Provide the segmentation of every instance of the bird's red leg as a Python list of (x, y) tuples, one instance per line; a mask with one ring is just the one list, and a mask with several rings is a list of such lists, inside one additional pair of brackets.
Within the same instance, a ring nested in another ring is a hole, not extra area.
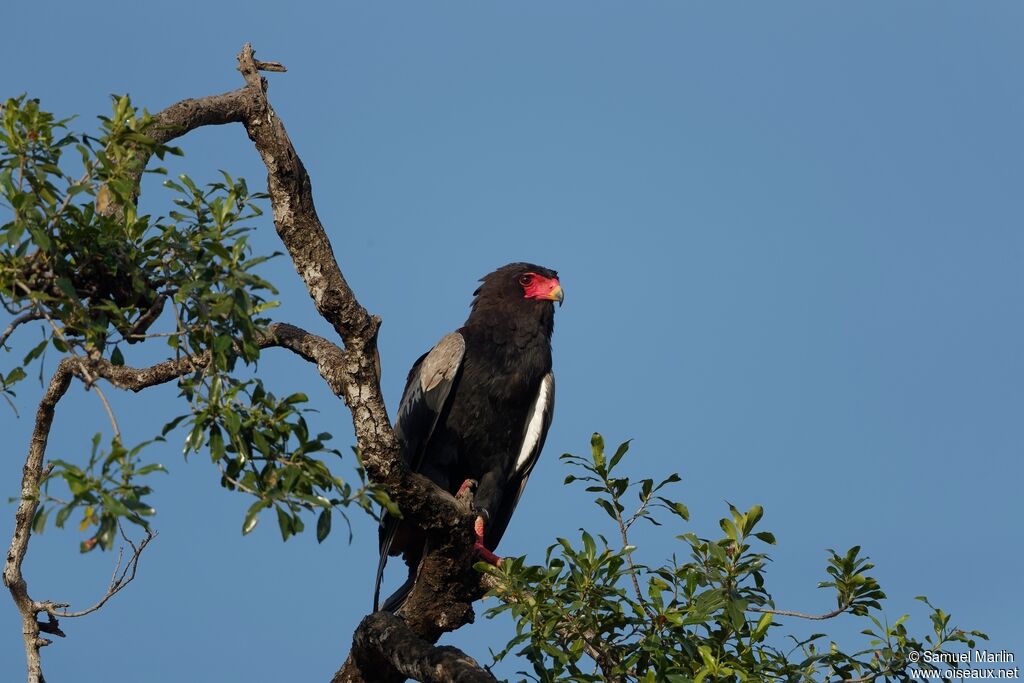
[(469, 489), (473, 488), (477, 483), (472, 479), (466, 479), (461, 485), (455, 495), (457, 499), (461, 498), (464, 493)]
[[(484, 545), (484, 540), (485, 520), (483, 516), (478, 516), (475, 521), (474, 529), (476, 538), (474, 545), (475, 552), (485, 561), (495, 566), (499, 566), (502, 559)], [(455, 495), (456, 498), (461, 500), (466, 491), (475, 488), (477, 482), (471, 479), (467, 479), (460, 486)]]
[(474, 545), (474, 549), (483, 560), (495, 566), (500, 566), (501, 562), (501, 558), (484, 546), (484, 518), (481, 516), (477, 516), (474, 527), (476, 538)]

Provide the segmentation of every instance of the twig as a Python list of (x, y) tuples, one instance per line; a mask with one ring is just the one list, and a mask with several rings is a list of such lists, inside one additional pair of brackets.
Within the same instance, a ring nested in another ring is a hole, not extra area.
[[(51, 229), (55, 226), (58, 219), (66, 209), (74, 195), (69, 190), (65, 195), (60, 205), (58, 206), (50, 220), (49, 227)], [(81, 185), (90, 179), (92, 170), (90, 166), (76, 184), (73, 185)]]
[(123, 529), (119, 523), (119, 530), (123, 538), (132, 548), (132, 556), (121, 570), (124, 547), (120, 548), (110, 584), (104, 596), (97, 602), (89, 608), (77, 612), (62, 611), (55, 608), (68, 606), (51, 603), (41, 603), (42, 610), (57, 617), (76, 618), (90, 614), (102, 608), (106, 602), (132, 582), (135, 578), (141, 554), (151, 541), (155, 538), (158, 534), (147, 530), (145, 538), (141, 540), (137, 546), (125, 533)]
[(23, 313), (12, 320), (11, 322), (0, 335), (0, 346), (4, 346), (7, 340), (15, 330), (19, 326), (26, 323), (42, 319), (43, 315), (38, 310), (30, 310), (27, 312)]
[(756, 607), (748, 607), (747, 611), (783, 616), (787, 616), (801, 618), (811, 620), (825, 620), (833, 618), (842, 614), (850, 607), (850, 602), (832, 611), (827, 613), (815, 615), (796, 611), (767, 609)]
[(101, 401), (108, 415), (114, 433), (114, 437), (118, 444), (122, 443), (121, 433), (116, 418), (109, 402), (100, 387), (96, 384), (92, 384), (91, 387)]
[[(82, 358), (74, 354), (68, 356), (76, 361), (81, 371), (80, 377), (84, 382), (87, 389), (92, 388), (102, 403), (109, 418), (117, 442), (121, 443), (121, 435), (116, 418), (110, 404), (101, 389), (95, 385), (95, 378), (89, 371), (84, 363)], [(70, 343), (48, 313), (40, 306), (40, 311), (58, 337), (69, 349), (73, 346)]]
[(226, 471), (218, 461), (218, 468), (225, 480), (232, 484), (239, 490), (246, 493), (260, 497), (259, 493), (226, 474)]
[(129, 331), (124, 334), (124, 339), (130, 344), (136, 343), (145, 339), (147, 330), (159, 317), (163, 309), (167, 299), (166, 294), (162, 293), (157, 295), (153, 303), (135, 322)]
[(261, 71), (274, 72), (287, 72), (287, 68), (278, 62), (268, 61), (253, 60), (256, 69)]
[[(643, 595), (636, 575), (637, 573), (632, 557), (632, 552), (628, 552), (626, 557), (630, 578), (638, 601), (644, 611), (650, 619), (655, 619), (656, 615), (650, 607)], [(629, 546), (628, 535), (628, 531), (618, 507), (613, 507), (616, 513), (615, 517), (620, 533), (621, 540), (624, 549)], [(614, 503), (618, 503), (618, 496), (615, 496)]]

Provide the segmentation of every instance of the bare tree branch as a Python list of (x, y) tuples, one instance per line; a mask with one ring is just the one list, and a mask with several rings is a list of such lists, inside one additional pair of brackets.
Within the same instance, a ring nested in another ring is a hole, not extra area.
[[(38, 649), (52, 642), (40, 636), (41, 627), (36, 615), (41, 611), (29, 595), (27, 583), (21, 571), (31, 534), (31, 527), (39, 502), (39, 490), (43, 472), (43, 460), (56, 405), (66, 392), (72, 379), (74, 362), (71, 358), (64, 358), (59, 364), (38, 407), (28, 454), (23, 470), (20, 500), (15, 516), (15, 529), (4, 566), (3, 581), (8, 588), (16, 605), (22, 620), (22, 630), (28, 669), (28, 683), (44, 683)], [(58, 635), (63, 635), (54, 623), (46, 632)]]
[(56, 617), (78, 618), (99, 610), (111, 598), (133, 581), (136, 575), (139, 561), (144, 550), (157, 534), (147, 531), (146, 537), (137, 545), (127, 537), (123, 529), (119, 527), (122, 537), (132, 548), (132, 555), (122, 569), (122, 565), (124, 546), (119, 549), (118, 558), (106, 593), (92, 606), (80, 611), (70, 612), (66, 610), (67, 604), (45, 602), (39, 603), (49, 615)]
[[(97, 377), (105, 379), (118, 388), (135, 392), (172, 381), (187, 374), (204, 370), (210, 362), (210, 352), (204, 352), (161, 362), (145, 368), (116, 365), (104, 358), (76, 356), (72, 357), (83, 366), (72, 370), (85, 381), (93, 381)], [(331, 342), (292, 325), (284, 323), (271, 324), (257, 341), (260, 348), (281, 347), (289, 348), (308, 360), (323, 366), (322, 373), (335, 393), (341, 393), (340, 385), (336, 385), (341, 379), (337, 372), (331, 369), (330, 361), (336, 361), (344, 357), (344, 352)]]
[(0, 346), (3, 346), (16, 328), (23, 324), (42, 319), (44, 315), (36, 310), (30, 310), (14, 318), (11, 322), (0, 335)]
[(842, 614), (851, 606), (849, 602), (832, 611), (821, 614), (810, 614), (796, 611), (768, 609), (756, 607), (748, 607), (747, 610), (752, 612), (794, 617), (811, 620), (826, 620), (831, 619)]
[[(359, 659), (364, 655), (380, 667), (382, 661), (388, 664), (402, 676), (430, 683), (495, 683), (496, 679), (473, 659), (455, 647), (436, 647), (417, 636), (401, 618), (385, 612), (376, 612), (365, 617), (354, 634), (353, 649)], [(332, 683), (345, 683), (362, 679), (354, 678), (336, 677)], [(381, 668), (374, 672), (374, 679)]]

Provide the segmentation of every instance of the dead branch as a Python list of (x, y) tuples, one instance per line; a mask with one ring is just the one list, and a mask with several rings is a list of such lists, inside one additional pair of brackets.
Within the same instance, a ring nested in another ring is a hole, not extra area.
[[(28, 683), (43, 683), (44, 679), (41, 669), (39, 649), (52, 642), (40, 636), (41, 626), (37, 620), (38, 606), (29, 596), (27, 583), (22, 574), (22, 564), (26, 554), (31, 533), (31, 527), (39, 502), (39, 490), (43, 472), (43, 460), (56, 406), (68, 389), (73, 375), (74, 361), (66, 357), (59, 363), (39, 404), (28, 453), (23, 470), (20, 500), (15, 516), (15, 529), (4, 566), (3, 581), (9, 590), (21, 617), (28, 670)], [(60, 635), (55, 625), (47, 632)]]
[[(455, 647), (437, 647), (417, 636), (401, 618), (385, 612), (376, 612), (365, 617), (355, 632), (353, 642), (353, 653), (363, 666), (363, 670), (371, 673), (374, 680), (379, 680), (379, 672), (386, 669), (385, 663), (400, 674), (388, 680), (400, 680), (404, 677), (431, 683), (451, 683), (456, 681), (471, 683), (495, 683), (496, 679), (473, 659)], [(364, 679), (336, 677), (332, 683), (345, 683)]]
[(123, 529), (119, 527), (122, 538), (132, 547), (132, 555), (122, 569), (122, 565), (124, 546), (119, 549), (118, 558), (106, 593), (94, 604), (90, 607), (80, 611), (70, 612), (65, 609), (69, 605), (53, 603), (41, 603), (45, 611), (52, 617), (78, 618), (99, 610), (111, 598), (132, 582), (135, 578), (141, 554), (151, 541), (156, 537), (156, 533), (147, 531), (146, 536), (137, 546), (125, 533)]
[(811, 620), (826, 620), (834, 618), (844, 613), (850, 606), (849, 602), (832, 611), (820, 614), (812, 614), (788, 610), (780, 610), (755, 607), (748, 607), (747, 610), (752, 612), (783, 616), (787, 616)]
[(16, 328), (23, 324), (42, 319), (43, 315), (38, 311), (34, 310), (30, 310), (14, 318), (11, 322), (0, 335), (0, 346), (3, 346)]

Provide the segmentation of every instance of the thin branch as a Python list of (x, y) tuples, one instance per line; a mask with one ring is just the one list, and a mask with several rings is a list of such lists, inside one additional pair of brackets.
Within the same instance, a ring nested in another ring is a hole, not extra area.
[(29, 310), (13, 319), (0, 335), (0, 346), (3, 346), (16, 328), (23, 324), (43, 319), (43, 314), (36, 310)]
[[(187, 374), (204, 370), (210, 363), (209, 351), (167, 360), (144, 368), (116, 365), (104, 358), (74, 356), (86, 377), (97, 377), (105, 379), (118, 388), (138, 392), (150, 387), (169, 382)], [(257, 343), (260, 348), (282, 347), (290, 350), (317, 366), (321, 374), (335, 393), (340, 395), (344, 392), (346, 379), (342, 366), (347, 362), (346, 352), (330, 341), (288, 323), (273, 323), (262, 333), (257, 336)]]
[[(15, 529), (4, 566), (3, 581), (8, 588), (22, 619), (22, 632), (26, 654), (29, 683), (42, 683), (43, 679), (39, 654), (39, 649), (51, 642), (40, 636), (41, 627), (36, 617), (38, 613), (35, 602), (29, 596), (27, 583), (22, 574), (22, 567), (31, 535), (31, 527), (39, 502), (40, 484), (43, 474), (43, 460), (56, 406), (69, 387), (73, 374), (74, 362), (66, 357), (60, 361), (39, 404), (27, 456), (23, 470), (20, 499), (15, 516)], [(46, 631), (57, 635), (55, 630)]]
[(135, 578), (141, 554), (157, 534), (147, 530), (145, 538), (136, 545), (125, 533), (119, 524), (119, 529), (122, 537), (132, 548), (132, 555), (121, 570), (121, 565), (124, 547), (120, 547), (117, 561), (106, 593), (95, 604), (88, 608), (80, 611), (72, 612), (56, 609), (60, 607), (68, 606), (51, 603), (43, 603), (45, 612), (58, 617), (76, 618), (84, 616), (99, 610), (115, 595), (132, 582)]
[(223, 478), (237, 489), (243, 492), (259, 497), (261, 497), (258, 492), (248, 487), (239, 481), (227, 475), (226, 471), (219, 461), (218, 466)]
[(833, 618), (842, 614), (850, 607), (851, 603), (847, 603), (832, 611), (822, 614), (810, 614), (796, 611), (768, 609), (756, 607), (748, 607), (747, 611), (783, 616), (787, 616), (811, 620), (827, 620)]
[(349, 363), (346, 352), (332, 342), (295, 326), (285, 323), (272, 323), (258, 339), (261, 345), (270, 345), (283, 347), (315, 365), (323, 378), (338, 397), (344, 395), (349, 379), (343, 368)]
[[(626, 554), (626, 559), (629, 570), (629, 575), (638, 601), (644, 611), (650, 619), (656, 619), (656, 614), (650, 607), (641, 590), (637, 577), (637, 572), (632, 557), (632, 551)], [(629, 546), (628, 533), (627, 526), (624, 521), (618, 506), (618, 496), (614, 494), (614, 502), (615, 518), (620, 532), (620, 536), (624, 549)]]
[(130, 344), (138, 342), (146, 339), (148, 335), (146, 333), (149, 328), (159, 317), (163, 309), (167, 299), (167, 295), (163, 293), (157, 295), (149, 309), (145, 312), (137, 319), (128, 332), (124, 334), (124, 339)]
[(271, 72), (287, 72), (287, 68), (278, 62), (254, 60), (254, 65), (257, 70)]
[(98, 397), (101, 401), (108, 415), (114, 435), (114, 437), (118, 444), (122, 443), (122, 439), (121, 434), (117, 420), (110, 404), (102, 390), (98, 385), (92, 384), (89, 388), (93, 389)]
[[(52, 230), (56, 225), (57, 221), (69, 205), (75, 193), (68, 191), (50, 219), (49, 228)], [(82, 176), (74, 185), (80, 185), (89, 180), (92, 174), (92, 170), (89, 166)]]

